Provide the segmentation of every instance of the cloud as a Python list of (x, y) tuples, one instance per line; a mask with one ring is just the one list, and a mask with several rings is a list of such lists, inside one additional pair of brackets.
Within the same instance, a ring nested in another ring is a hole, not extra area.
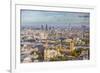
[(28, 10), (21, 10), (21, 23), (22, 25), (29, 24), (67, 24), (71, 23), (72, 24), (77, 24), (75, 23), (79, 24), (77, 23), (84, 24), (89, 24), (89, 13), (85, 13), (75, 12), (61, 12), (47, 11), (42, 11)]

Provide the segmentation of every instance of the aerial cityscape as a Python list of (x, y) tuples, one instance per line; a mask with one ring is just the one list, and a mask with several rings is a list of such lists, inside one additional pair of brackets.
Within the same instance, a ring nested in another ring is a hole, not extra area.
[(89, 13), (75, 12), (70, 12), (64, 11), (66, 12), (56, 11), (48, 11), (30, 10), (21, 10), (21, 18), (20, 41), (20, 62), (23, 63), (43, 62), (61, 61), (66, 61), (89, 60), (90, 58), (90, 34), (89, 29), (90, 31), (89, 18)]

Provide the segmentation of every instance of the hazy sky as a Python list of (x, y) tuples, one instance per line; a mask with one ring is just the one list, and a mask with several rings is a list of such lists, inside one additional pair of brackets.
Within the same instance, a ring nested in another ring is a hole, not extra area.
[(28, 10), (21, 10), (21, 25), (27, 25), (42, 24), (89, 24), (89, 13), (85, 13), (75, 12), (61, 12), (47, 11), (42, 11)]

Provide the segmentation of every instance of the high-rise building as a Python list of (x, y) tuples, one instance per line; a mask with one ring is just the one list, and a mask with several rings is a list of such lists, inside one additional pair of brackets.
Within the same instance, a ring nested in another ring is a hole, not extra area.
[(71, 31), (71, 24), (69, 24), (68, 27), (69, 31)]
[(41, 26), (41, 30), (44, 30), (44, 26), (42, 24)]
[(48, 30), (48, 26), (47, 23), (45, 29)]

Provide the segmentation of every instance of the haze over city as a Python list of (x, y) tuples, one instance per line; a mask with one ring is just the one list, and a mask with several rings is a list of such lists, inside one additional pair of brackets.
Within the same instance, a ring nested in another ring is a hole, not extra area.
[(85, 25), (84, 24), (88, 26), (89, 24), (89, 13), (75, 12), (60, 12), (54, 11), (56, 12), (52, 11), (54, 12), (50, 11), (41, 11), (27, 10), (21, 10), (21, 26), (27, 26), (25, 25), (30, 26), (32, 26), (37, 27), (38, 25), (38, 27), (42, 25), (40, 24), (47, 24), (49, 27), (49, 25), (52, 26), (63, 26), (61, 27), (66, 26), (68, 26), (70, 24), (73, 26)]

